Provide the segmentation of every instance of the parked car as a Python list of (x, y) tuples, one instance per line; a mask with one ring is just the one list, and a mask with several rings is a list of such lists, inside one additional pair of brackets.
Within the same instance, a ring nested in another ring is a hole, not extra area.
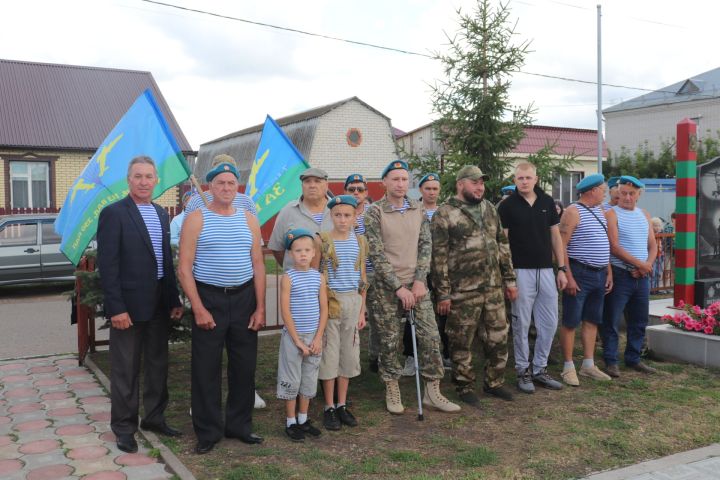
[(0, 284), (11, 284), (68, 280), (73, 280), (75, 267), (60, 250), (61, 237), (54, 231), (54, 224), (57, 214), (33, 214), (31, 215), (16, 215), (0, 216)]

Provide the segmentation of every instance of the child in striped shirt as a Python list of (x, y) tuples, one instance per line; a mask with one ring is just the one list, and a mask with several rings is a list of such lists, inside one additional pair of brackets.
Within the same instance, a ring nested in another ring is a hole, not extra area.
[[(350, 379), (360, 374), (359, 330), (365, 326), (365, 294), (367, 245), (364, 236), (355, 234), (357, 200), (351, 195), (339, 195), (327, 202), (334, 228), (329, 232), (321, 232), (321, 249), (320, 270), (326, 278), (329, 291), (329, 318), (324, 338), (323, 353), (320, 365), (319, 377), (322, 382), (325, 404), (323, 424), (327, 430), (339, 430), (342, 424), (353, 427), (358, 425), (357, 421), (346, 405), (347, 395)], [(334, 403), (334, 392), (337, 379), (337, 403)]]
[(317, 437), (321, 435), (321, 431), (312, 425), (308, 417), (309, 401), (316, 395), (318, 374), (322, 349), (322, 341), (327, 319), (328, 308), (326, 287), (324, 279), (316, 269), (311, 268), (311, 263), (315, 255), (315, 240), (313, 234), (305, 229), (289, 230), (285, 237), (285, 245), (295, 265), (282, 276), (280, 286), (281, 311), (285, 326), (282, 333), (279, 350), (278, 363), (277, 397), (285, 401), (286, 419), (285, 433), (292, 441), (301, 442), (306, 436)]

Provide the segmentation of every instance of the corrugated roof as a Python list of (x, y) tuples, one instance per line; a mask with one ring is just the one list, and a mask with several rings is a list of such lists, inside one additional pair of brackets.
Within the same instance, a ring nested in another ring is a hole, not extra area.
[[(386, 116), (355, 96), (330, 104), (318, 107), (295, 114), (280, 118), (274, 119), (279, 126), (283, 127), (295, 123), (319, 117), (351, 101), (357, 101), (365, 107), (390, 121), (389, 117)], [(250, 133), (262, 131), (264, 123), (237, 131), (205, 143), (201, 145), (201, 151), (203, 146), (235, 137), (246, 135)]]
[[(591, 156), (597, 156), (597, 130), (532, 125), (525, 127), (525, 136), (513, 150), (512, 153), (529, 154), (535, 153), (547, 144), (555, 144), (554, 149), (556, 154), (562, 155)], [(603, 139), (603, 157), (607, 157), (607, 145)]]
[(160, 91), (150, 72), (67, 65), (28, 62), (0, 59), (0, 145), (12, 147), (90, 150), (96, 150), (107, 135), (142, 92), (150, 87), (182, 151), (188, 153), (193, 151)]
[(668, 104), (710, 99), (720, 97), (720, 67), (683, 80), (653, 92), (642, 95), (618, 104), (603, 110), (603, 113), (610, 113), (634, 109)]

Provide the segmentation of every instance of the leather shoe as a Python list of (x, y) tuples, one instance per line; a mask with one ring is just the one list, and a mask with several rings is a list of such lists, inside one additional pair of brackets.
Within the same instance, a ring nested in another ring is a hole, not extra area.
[(198, 441), (195, 448), (195, 452), (200, 455), (205, 454), (209, 452), (214, 449), (215, 443), (216, 442), (208, 441)]
[(636, 371), (647, 374), (653, 374), (658, 373), (656, 369), (642, 362), (640, 362), (632, 365), (628, 365), (628, 368), (630, 368)]
[(150, 431), (161, 434), (167, 436), (173, 437), (177, 437), (182, 436), (182, 432), (176, 429), (171, 427), (164, 422), (160, 424), (156, 424), (148, 423), (143, 421), (139, 424), (141, 429)]
[(117, 435), (117, 445), (118, 449), (124, 452), (129, 453), (136, 453), (138, 450), (138, 445), (134, 437), (131, 433), (130, 435)]
[(606, 365), (605, 372), (611, 377), (615, 378), (619, 378), (620, 377), (620, 373), (619, 366), (616, 364), (608, 364), (610, 365)]
[(253, 433), (249, 433), (251, 434), (236, 437), (240, 440), (240, 441), (244, 443), (253, 445), (254, 444), (259, 444), (263, 443), (264, 439), (260, 436)]

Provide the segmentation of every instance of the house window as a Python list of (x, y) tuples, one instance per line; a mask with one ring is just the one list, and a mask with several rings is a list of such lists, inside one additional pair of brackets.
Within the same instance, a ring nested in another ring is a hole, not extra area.
[(10, 198), (12, 208), (46, 208), (50, 206), (49, 162), (40, 162), (10, 161)]
[(566, 206), (573, 202), (577, 199), (577, 192), (576, 185), (584, 176), (583, 172), (568, 172), (567, 174), (556, 177), (556, 178), (553, 184), (553, 198), (561, 200)]

